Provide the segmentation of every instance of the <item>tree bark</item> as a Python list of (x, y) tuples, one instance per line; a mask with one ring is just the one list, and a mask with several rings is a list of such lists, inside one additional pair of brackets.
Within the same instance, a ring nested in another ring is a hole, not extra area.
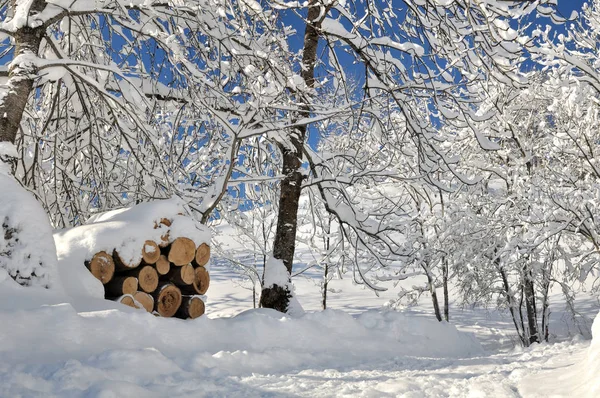
[(438, 321), (441, 322), (442, 320), (436, 289), (433, 279), (433, 278), (428, 269), (425, 269), (426, 274), (428, 282), (428, 285), (430, 292), (435, 315)]
[[(5, 92), (0, 94), (0, 142), (8, 142), (15, 143), (26, 104), (29, 96), (32, 91), (34, 82), (38, 71), (37, 66), (30, 62), (25, 61), (12, 63), (10, 67)], [(42, 25), (34, 28), (26, 27), (19, 28), (13, 35), (15, 46), (14, 54), (15, 58), (28, 55), (37, 56), (39, 49), (46, 27)], [(29, 10), (29, 15), (40, 12), (44, 9), (46, 4), (45, 0), (34, 0)], [(16, 5), (14, 1), (12, 4), (13, 12)]]
[(444, 305), (444, 319), (449, 323), (449, 295), (448, 286), (449, 270), (449, 266), (447, 258), (443, 257), (442, 261), (443, 283)]
[(523, 271), (523, 286), (525, 298), (525, 302), (529, 332), (529, 344), (541, 342), (537, 324), (537, 312), (535, 300), (535, 288), (530, 268), (526, 265)]
[[(290, 275), (292, 271), (296, 237), (298, 208), (303, 177), (300, 171), (304, 143), (307, 135), (308, 125), (301, 125), (289, 133), (290, 145), (279, 144), (282, 155), (282, 171), (285, 178), (281, 181), (278, 218), (273, 248), (273, 257), (282, 260)], [(313, 89), (315, 81), (314, 72), (315, 70), (321, 20), (319, 18), (327, 14), (327, 10), (321, 15), (321, 5), (318, 0), (309, 0), (308, 13), (304, 36), (302, 66), (301, 76), (308, 89)], [(283, 312), (287, 312), (291, 293), (287, 286), (280, 286), (276, 285), (263, 287), (260, 303), (261, 307), (273, 308)], [(299, 117), (307, 117), (310, 113), (310, 106), (304, 100)]]
[(496, 263), (499, 272), (502, 278), (504, 289), (507, 299), (508, 305), (512, 320), (521, 342), (525, 346), (527, 346), (523, 330), (519, 326), (516, 310), (516, 305), (514, 297), (511, 292), (510, 286), (506, 272), (503, 268), (499, 266), (498, 261)]

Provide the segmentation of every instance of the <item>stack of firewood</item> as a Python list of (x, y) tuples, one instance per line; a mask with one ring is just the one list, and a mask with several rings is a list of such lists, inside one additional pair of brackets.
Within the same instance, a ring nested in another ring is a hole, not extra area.
[(170, 242), (166, 234), (159, 243), (151, 240), (146, 240), (141, 250), (141, 262), (131, 263), (123, 260), (116, 249), (110, 253), (103, 251), (96, 253), (85, 265), (95, 277), (103, 283), (105, 291), (105, 298), (117, 301), (130, 306), (144, 309), (159, 316), (168, 317), (177, 317), (182, 319), (197, 318), (205, 313), (204, 301), (197, 295), (204, 295), (209, 287), (210, 279), (208, 271), (204, 266), (208, 263), (210, 256), (210, 248), (205, 242), (197, 247), (191, 239), (180, 237)]

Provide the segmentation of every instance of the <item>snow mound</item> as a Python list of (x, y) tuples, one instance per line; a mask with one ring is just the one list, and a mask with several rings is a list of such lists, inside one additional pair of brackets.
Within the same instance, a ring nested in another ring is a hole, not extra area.
[(596, 397), (600, 396), (600, 312), (595, 319), (592, 328), (592, 341), (587, 353), (586, 363), (582, 372), (585, 376), (585, 381), (581, 384), (585, 385), (589, 392), (589, 397)]
[[(67, 293), (73, 297), (89, 296), (99, 298), (104, 296), (103, 286), (83, 265), (86, 260), (90, 260), (94, 254), (103, 251), (110, 253), (115, 249), (124, 261), (137, 264), (141, 259), (141, 250), (146, 240), (161, 241), (161, 237), (167, 234), (170, 242), (179, 237), (186, 237), (193, 240), (197, 246), (203, 243), (210, 243), (210, 233), (207, 227), (201, 225), (188, 216), (184, 216), (184, 204), (177, 198), (166, 200), (160, 200), (139, 204), (132, 207), (115, 210), (93, 216), (84, 225), (59, 231), (54, 234), (59, 265), (59, 274)], [(163, 218), (170, 219), (171, 225), (167, 226), (160, 223)]]
[(52, 238), (52, 230), (47, 216), (42, 207), (33, 196), (17, 183), (12, 176), (0, 173), (0, 219), (4, 238), (0, 240), (0, 269), (4, 269), (19, 284), (27, 286), (40, 286), (48, 288), (59, 288), (57, 269), (57, 261), (55, 244)]

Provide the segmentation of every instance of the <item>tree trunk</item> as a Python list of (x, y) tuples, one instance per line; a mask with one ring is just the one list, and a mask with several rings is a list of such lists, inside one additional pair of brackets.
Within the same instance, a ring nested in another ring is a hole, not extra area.
[(512, 320), (520, 340), (522, 344), (526, 346), (526, 342), (523, 330), (519, 326), (516, 310), (516, 305), (515, 300), (511, 292), (507, 274), (503, 268), (499, 266), (497, 261), (498, 270), (502, 278), (504, 289), (507, 299), (508, 305)]
[(430, 291), (431, 296), (435, 315), (438, 321), (441, 322), (442, 318), (440, 310), (439, 303), (435, 286), (433, 279), (429, 271), (426, 268), (426, 274), (428, 282), (428, 286)]
[[(307, 133), (308, 125), (302, 125), (290, 132), (289, 139), (291, 146), (280, 144), (283, 162), (282, 171), (285, 179), (281, 180), (278, 219), (273, 248), (273, 254), (274, 258), (282, 260), (291, 276), (295, 247), (298, 208), (303, 177), (300, 171), (304, 143)], [(314, 75), (321, 20), (321, 4), (316, 0), (309, 0), (307, 22), (305, 29), (301, 77), (308, 88), (313, 90), (315, 80)], [(287, 312), (291, 294), (287, 286), (280, 286), (276, 285), (263, 287), (260, 304), (263, 307), (276, 309), (283, 312)], [(307, 117), (310, 113), (310, 106), (306, 104), (301, 106), (302, 111), (298, 118)], [(323, 17), (329, 10), (324, 10)]]
[[(37, 66), (30, 62), (24, 61), (11, 64), (7, 83), (6, 87), (0, 95), (0, 142), (15, 142), (25, 107), (32, 89), (38, 71)], [(33, 56), (37, 57), (39, 49), (46, 27), (42, 25), (35, 28), (26, 27), (22, 27), (17, 30), (13, 36), (15, 45), (14, 57), (25, 56)], [(28, 15), (36, 14), (40, 12), (45, 8), (46, 4), (45, 0), (33, 0)], [(12, 2), (13, 12), (16, 2)]]
[(525, 265), (523, 272), (523, 286), (525, 298), (525, 302), (529, 332), (529, 344), (536, 343), (540, 343), (541, 339), (539, 333), (537, 323), (537, 312), (535, 300), (535, 289), (530, 268)]
[(444, 319), (449, 323), (449, 300), (448, 283), (448, 279), (449, 269), (447, 257), (443, 257), (442, 261), (443, 283), (444, 305)]

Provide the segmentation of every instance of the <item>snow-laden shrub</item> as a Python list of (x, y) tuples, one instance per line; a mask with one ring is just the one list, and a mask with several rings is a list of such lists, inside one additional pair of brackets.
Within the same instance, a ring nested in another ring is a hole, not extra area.
[(30, 193), (17, 183), (12, 176), (0, 172), (0, 218), (3, 236), (0, 240), (0, 265), (17, 283), (27, 286), (41, 286), (47, 288), (53, 288), (58, 286), (56, 249), (53, 237), (53, 232), (47, 216), (42, 207)]

